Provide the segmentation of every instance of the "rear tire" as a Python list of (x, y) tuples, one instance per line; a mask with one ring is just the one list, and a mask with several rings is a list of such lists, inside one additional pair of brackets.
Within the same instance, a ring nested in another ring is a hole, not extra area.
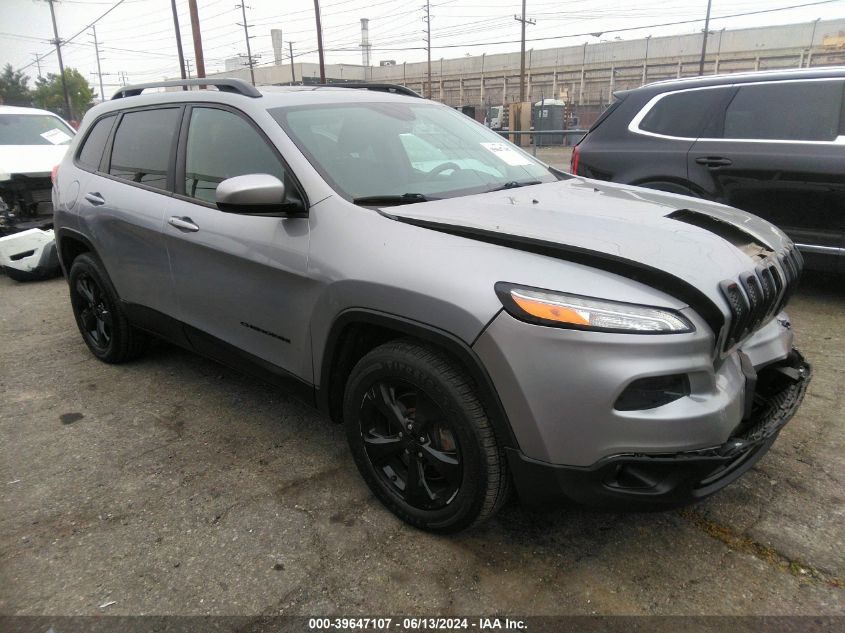
[(76, 322), (84, 341), (94, 356), (104, 362), (117, 364), (131, 360), (139, 356), (144, 350), (148, 341), (146, 335), (130, 325), (117, 294), (101, 262), (91, 254), (86, 253), (76, 256), (69, 272), (70, 297), (73, 311)]
[(452, 533), (480, 524), (495, 514), (508, 497), (510, 485), (505, 456), (497, 442), (493, 429), (475, 392), (475, 385), (456, 363), (440, 351), (405, 339), (386, 343), (368, 353), (353, 368), (345, 389), (344, 420), (348, 441), (358, 469), (375, 495), (398, 517), (417, 528), (440, 533)]

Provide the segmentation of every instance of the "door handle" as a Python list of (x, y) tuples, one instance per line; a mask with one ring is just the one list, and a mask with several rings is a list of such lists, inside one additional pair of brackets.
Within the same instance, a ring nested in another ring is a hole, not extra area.
[(728, 158), (707, 156), (708, 157), (699, 157), (694, 160), (698, 164), (707, 166), (709, 168), (717, 168), (732, 165), (732, 161)]
[(89, 192), (84, 195), (85, 200), (95, 206), (100, 206), (106, 203), (104, 199), (99, 192)]
[(183, 217), (173, 216), (168, 219), (169, 224), (181, 230), (191, 232), (199, 231), (199, 226), (194, 223), (189, 217)]

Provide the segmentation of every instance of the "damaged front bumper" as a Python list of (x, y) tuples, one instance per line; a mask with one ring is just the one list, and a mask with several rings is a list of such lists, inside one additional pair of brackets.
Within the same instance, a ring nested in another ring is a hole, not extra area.
[(747, 415), (724, 444), (703, 449), (673, 453), (635, 453), (614, 455), (603, 459), (588, 467), (559, 466), (531, 459), (514, 449), (508, 449), (509, 463), (521, 500), (529, 506), (542, 506), (568, 499), (586, 505), (615, 509), (644, 510), (665, 509), (684, 505), (703, 499), (731, 483), (754, 465), (764, 455), (801, 404), (811, 377), (811, 367), (794, 348), (785, 360), (767, 366), (757, 372), (753, 379), (747, 375), (747, 389), (753, 389), (753, 400), (746, 395), (751, 405)]
[(60, 268), (53, 230), (31, 229), (0, 238), (0, 267), (6, 275), (17, 281), (31, 281), (49, 278), (60, 274)]
[(12, 234), (33, 229), (47, 230), (53, 227), (52, 183), (49, 174), (22, 175), (16, 174), (7, 179), (0, 181), (0, 236)]

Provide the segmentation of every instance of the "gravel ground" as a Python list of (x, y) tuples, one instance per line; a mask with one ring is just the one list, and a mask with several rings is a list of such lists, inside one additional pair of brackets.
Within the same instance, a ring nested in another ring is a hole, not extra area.
[(89, 354), (74, 326), (63, 279), (22, 285), (0, 276), (0, 614), (230, 614), (543, 614), (845, 614), (845, 450), (845, 285), (840, 278), (808, 275), (790, 310), (800, 348), (814, 365), (815, 375), (804, 405), (767, 456), (741, 480), (709, 500), (684, 511), (648, 514), (607, 514), (567, 506), (543, 514), (529, 513), (513, 500), (493, 522), (473, 532), (447, 538), (428, 535), (402, 525), (371, 496), (354, 469), (340, 427), (252, 379), (162, 343), (143, 359), (125, 366), (102, 365)]

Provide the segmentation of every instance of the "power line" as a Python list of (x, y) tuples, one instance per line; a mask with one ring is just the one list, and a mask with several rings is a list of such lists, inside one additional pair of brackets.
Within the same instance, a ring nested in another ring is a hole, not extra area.
[[(64, 45), (70, 42), (80, 35), (84, 33), (102, 19), (127, 0), (118, 0), (117, 2), (96, 19), (72, 36), (64, 40)], [(17, 70), (22, 71), (32, 66), (36, 62), (30, 62), (30, 63)], [(41, 56), (41, 60), (53, 51), (51, 51)], [(51, 4), (52, 8), (52, 0), (48, 0)], [(59, 46), (57, 45), (56, 51), (58, 51)]]
[[(820, 0), (820, 1), (775, 8), (712, 17), (711, 21), (748, 16), (819, 5), (828, 4), (835, 2), (840, 2), (844, 0)], [(703, 18), (685, 20), (611, 29), (603, 29), (602, 34), (615, 33), (654, 28), (703, 22)], [(433, 45), (432, 49), (441, 49), (499, 45), (504, 44), (518, 44), (522, 40), (513, 40), (503, 41), (495, 41), (473, 42), (457, 44), (439, 45)], [(594, 35), (595, 31), (526, 39), (527, 42), (545, 41)], [(384, 48), (374, 47), (374, 50), (388, 50), (392, 51), (409, 50), (420, 50), (421, 47), (397, 48)]]

